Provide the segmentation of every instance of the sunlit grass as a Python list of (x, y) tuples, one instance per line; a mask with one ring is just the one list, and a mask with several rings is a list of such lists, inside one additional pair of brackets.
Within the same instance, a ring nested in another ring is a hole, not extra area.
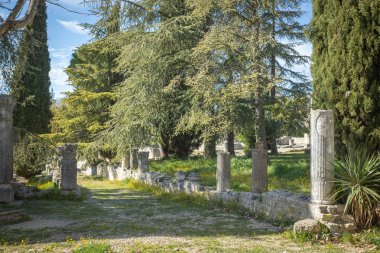
[[(310, 193), (310, 178), (309, 174), (310, 162), (309, 156), (299, 153), (289, 153), (275, 156), (270, 156), (270, 165), (268, 169), (269, 181), (269, 190), (282, 189), (300, 193)], [(176, 172), (181, 170), (187, 172), (196, 172), (200, 173), (201, 180), (201, 184), (207, 186), (216, 186), (216, 181), (215, 177), (216, 169), (216, 159), (192, 158), (187, 159), (171, 159), (160, 161), (153, 161), (150, 165), (151, 171), (157, 171), (165, 173), (169, 175), (174, 176)], [(232, 189), (238, 191), (251, 191), (251, 158), (235, 157), (231, 159), (231, 181)]]

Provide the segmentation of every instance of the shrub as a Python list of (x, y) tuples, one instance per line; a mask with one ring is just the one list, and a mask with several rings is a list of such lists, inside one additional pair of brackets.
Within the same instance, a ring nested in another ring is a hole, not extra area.
[(376, 220), (376, 208), (380, 200), (380, 154), (373, 155), (369, 154), (364, 151), (350, 151), (343, 161), (335, 161), (336, 184), (337, 188), (334, 196), (346, 202), (345, 212), (351, 212), (358, 226), (362, 228), (369, 228)]
[(26, 134), (18, 135), (16, 132), (15, 137), (13, 150), (14, 156), (14, 170), (18, 176), (29, 178), (39, 174), (44, 170), (46, 165), (54, 154), (54, 149), (50, 146), (52, 145), (39, 137), (31, 134)]

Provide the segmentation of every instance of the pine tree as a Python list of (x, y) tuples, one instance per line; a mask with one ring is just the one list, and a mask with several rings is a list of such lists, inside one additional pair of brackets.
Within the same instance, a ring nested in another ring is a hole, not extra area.
[(46, 5), (44, 1), (41, 1), (38, 7), (38, 12), (31, 25), (27, 26), (19, 47), (19, 60), (14, 72), (11, 84), (11, 93), (18, 101), (14, 111), (14, 126), (38, 134), (49, 132), (49, 123), (52, 117), (50, 109), (51, 101), (49, 72), (50, 70), (50, 61), (47, 42), (47, 24)]
[(335, 115), (336, 145), (339, 154), (343, 155), (350, 145), (358, 145), (366, 143), (366, 150), (380, 150), (380, 70), (380, 42), (379, 38), (380, 16), (380, 0), (360, 0), (356, 1), (350, 0), (335, 1), (325, 0), (313, 0), (313, 18), (310, 30), (310, 35), (313, 45), (313, 60), (312, 71), (314, 91), (313, 108), (318, 109), (332, 109)]

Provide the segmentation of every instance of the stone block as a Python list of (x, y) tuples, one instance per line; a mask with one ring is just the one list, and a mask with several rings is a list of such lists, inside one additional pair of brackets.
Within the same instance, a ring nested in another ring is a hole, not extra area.
[(341, 233), (343, 232), (344, 226), (341, 224), (335, 223), (331, 223), (327, 222), (329, 223), (323, 223), (330, 231), (330, 232), (334, 234), (337, 233)]
[(341, 218), (342, 221), (346, 223), (354, 223), (355, 221), (355, 220), (352, 215), (342, 215)]
[(338, 222), (338, 221), (340, 217), (340, 215), (328, 214), (323, 214), (322, 218), (321, 220), (325, 222)]
[(344, 205), (327, 205), (327, 212), (331, 214), (342, 214), (344, 211)]
[(356, 232), (357, 228), (356, 224), (354, 223), (347, 223), (345, 224), (344, 225), (344, 230), (350, 233), (352, 233)]
[(177, 172), (176, 172), (175, 176), (177, 180), (178, 181), (182, 181), (186, 179), (186, 173), (183, 171), (179, 171)]
[(293, 231), (296, 233), (306, 232), (315, 233), (320, 233), (321, 231), (321, 227), (320, 223), (316, 220), (312, 219), (305, 219), (296, 222), (293, 227)]

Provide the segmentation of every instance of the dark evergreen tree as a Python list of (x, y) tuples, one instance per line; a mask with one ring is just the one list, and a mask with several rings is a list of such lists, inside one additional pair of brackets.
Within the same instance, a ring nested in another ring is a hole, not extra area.
[(338, 152), (341, 156), (350, 145), (357, 145), (367, 141), (367, 148), (373, 151), (380, 149), (380, 44), (380, 0), (343, 0), (339, 1), (329, 0), (313, 0), (313, 18), (310, 31), (310, 36), (313, 43), (313, 62), (312, 71), (314, 90), (313, 108), (318, 109), (333, 109), (335, 116), (336, 135), (335, 135)]
[(49, 70), (50, 72), (50, 61), (47, 42), (47, 25), (46, 4), (42, 0), (38, 7), (38, 12), (33, 21), (26, 29), (20, 42), (18, 63), (15, 68), (11, 84), (11, 93), (18, 101), (14, 111), (14, 126), (38, 134), (49, 132), (49, 125), (52, 115), (50, 110), (51, 100)]

